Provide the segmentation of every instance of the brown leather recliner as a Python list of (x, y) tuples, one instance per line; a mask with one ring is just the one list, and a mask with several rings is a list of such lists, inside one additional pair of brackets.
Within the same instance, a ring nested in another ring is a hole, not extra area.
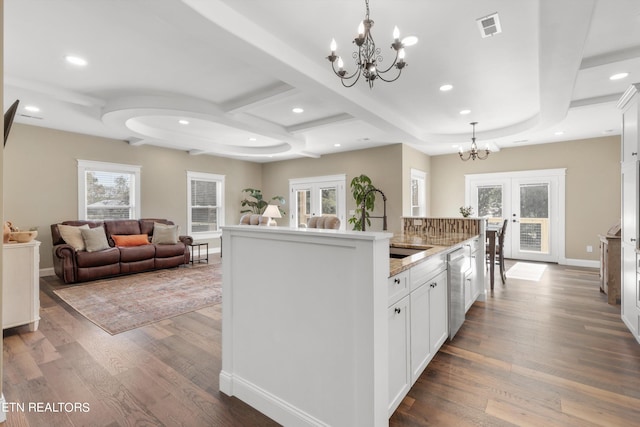
[[(91, 228), (102, 227), (105, 233), (109, 247), (105, 249), (93, 252), (78, 250), (65, 242), (61, 235), (57, 224), (52, 224), (51, 228), (53, 248), (53, 261), (55, 274), (66, 283), (77, 283), (112, 276), (150, 270), (175, 267), (189, 263), (190, 255), (189, 246), (194, 240), (189, 236), (179, 236), (177, 243), (173, 244), (151, 244), (155, 222), (173, 226), (173, 222), (165, 219), (142, 219), (138, 220), (73, 221), (66, 221), (59, 223), (64, 225), (81, 226), (86, 224)], [(117, 247), (113, 239), (112, 235), (138, 235), (148, 234), (149, 244), (137, 246)]]

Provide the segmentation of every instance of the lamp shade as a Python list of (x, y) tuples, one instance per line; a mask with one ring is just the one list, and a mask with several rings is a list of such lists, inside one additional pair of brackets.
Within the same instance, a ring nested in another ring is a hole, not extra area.
[(282, 218), (282, 217), (278, 208), (278, 206), (274, 205), (268, 205), (264, 212), (263, 211), (262, 216), (270, 218)]

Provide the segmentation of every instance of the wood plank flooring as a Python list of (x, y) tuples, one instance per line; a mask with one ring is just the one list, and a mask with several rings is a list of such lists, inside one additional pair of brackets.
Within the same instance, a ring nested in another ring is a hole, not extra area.
[[(540, 282), (510, 279), (504, 287), (497, 278), (496, 288), (486, 302), (474, 304), (467, 314), (467, 320), (453, 341), (444, 345), (390, 420), (390, 426), (622, 426), (640, 425), (640, 348), (620, 319), (620, 306), (610, 306), (599, 290), (597, 270), (549, 265)], [(87, 402), (89, 412), (45, 412), (12, 410), (7, 413), (7, 426), (183, 426), (188, 427), (273, 426), (277, 424), (237, 399), (225, 396), (218, 390), (218, 375), (221, 365), (221, 305), (210, 307), (117, 335), (111, 336), (75, 312), (50, 291), (59, 283), (55, 277), (41, 278), (41, 318), (39, 330), (32, 333), (22, 326), (4, 332), (4, 393), (6, 401), (28, 403)]]

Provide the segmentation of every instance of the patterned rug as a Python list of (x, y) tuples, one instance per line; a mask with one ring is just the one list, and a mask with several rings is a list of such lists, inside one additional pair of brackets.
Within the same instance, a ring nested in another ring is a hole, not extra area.
[(220, 265), (197, 264), (192, 266), (141, 273), (66, 287), (54, 291), (59, 297), (92, 322), (107, 332), (113, 335), (159, 321), (220, 303), (222, 299), (222, 279)]

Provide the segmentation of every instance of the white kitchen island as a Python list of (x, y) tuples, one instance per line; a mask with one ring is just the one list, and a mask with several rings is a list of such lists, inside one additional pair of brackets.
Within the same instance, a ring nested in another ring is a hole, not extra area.
[(221, 391), (244, 401), (285, 426), (388, 426), (388, 311), (389, 241), (392, 235), (385, 233), (247, 226), (231, 226), (223, 228), (223, 318)]

